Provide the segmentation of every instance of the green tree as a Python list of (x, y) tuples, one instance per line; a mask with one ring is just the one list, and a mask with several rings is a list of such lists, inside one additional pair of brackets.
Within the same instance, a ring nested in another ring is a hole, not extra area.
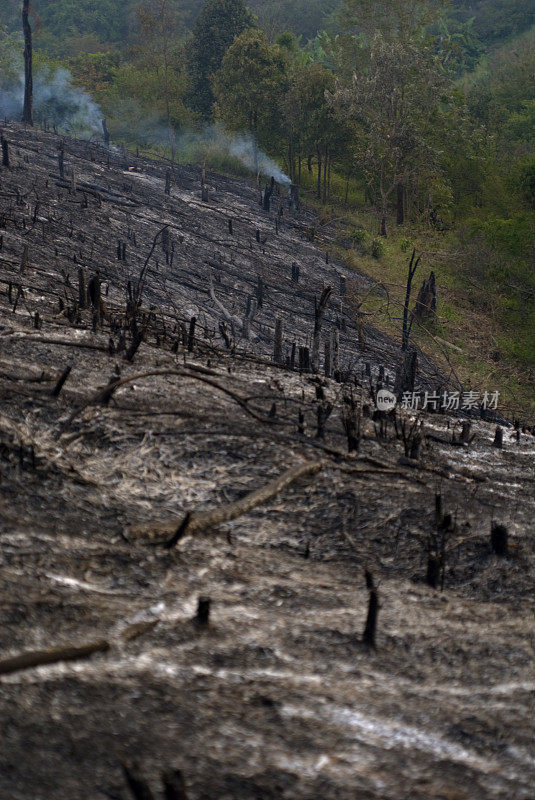
[(364, 171), (369, 189), (374, 195), (378, 194), (382, 234), (386, 236), (386, 221), (390, 199), (398, 190), (398, 221), (402, 221), (401, 208), (403, 189), (410, 181), (421, 180), (424, 173), (436, 171), (439, 160), (439, 153), (434, 123), (441, 96), (448, 84), (439, 61), (428, 42), (411, 38), (387, 39), (379, 32), (371, 40), (366, 68), (354, 74), (349, 84), (339, 87), (333, 96), (335, 104), (341, 111), (345, 110), (358, 123), (359, 129), (355, 150), (360, 165)]
[(341, 16), (345, 29), (351, 33), (363, 35), (371, 40), (378, 31), (388, 40), (409, 39), (419, 32), (432, 21), (438, 18), (444, 6), (444, 0), (343, 0)]
[[(281, 133), (279, 106), (287, 83), (286, 70), (286, 61), (279, 47), (269, 44), (264, 34), (256, 29), (251, 29), (243, 32), (228, 50), (223, 60), (221, 68), (215, 77), (213, 85), (216, 99), (216, 114), (230, 130), (251, 133), (255, 143), (255, 152), (258, 141), (272, 150), (274, 142), (278, 141)], [(255, 171), (258, 171), (258, 157), (255, 153)]]
[(176, 5), (170, 0), (145, 0), (136, 8), (141, 31), (140, 53), (142, 54), (142, 63), (154, 77), (157, 88), (156, 100), (162, 104), (167, 128), (172, 159), (175, 155), (175, 145), (173, 117), (173, 106), (182, 101), (184, 82), (180, 67), (180, 23)]
[(282, 107), (286, 124), (286, 133), (289, 145), (288, 150), (289, 169), (292, 180), (299, 179), (303, 155), (307, 159), (315, 157), (317, 161), (317, 197), (326, 202), (329, 190), (331, 166), (334, 159), (342, 153), (348, 141), (348, 125), (344, 118), (327, 99), (327, 93), (332, 93), (335, 88), (335, 77), (333, 73), (319, 64), (298, 64), (293, 68), (288, 92), (285, 96)]
[(225, 54), (236, 38), (245, 30), (254, 26), (254, 19), (242, 0), (206, 0), (194, 24), (192, 36), (187, 51), (187, 61), (191, 84), (188, 101), (192, 109), (201, 114), (204, 119), (212, 119), (214, 99), (212, 84), (213, 78), (220, 68)]

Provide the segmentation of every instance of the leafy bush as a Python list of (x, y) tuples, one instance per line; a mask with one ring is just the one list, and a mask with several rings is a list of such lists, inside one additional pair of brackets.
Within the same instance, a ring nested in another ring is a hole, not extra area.
[(365, 246), (368, 238), (368, 234), (366, 230), (362, 227), (357, 227), (354, 231), (351, 236), (352, 240), (355, 245)]
[(371, 254), (374, 259), (380, 260), (384, 256), (386, 248), (384, 242), (380, 239), (375, 238), (372, 242), (371, 247)]

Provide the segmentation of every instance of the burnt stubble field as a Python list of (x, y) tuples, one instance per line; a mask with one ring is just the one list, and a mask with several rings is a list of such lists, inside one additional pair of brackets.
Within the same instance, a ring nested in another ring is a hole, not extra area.
[[(336, 240), (335, 230), (309, 231), (317, 224), (309, 210), (289, 208), (283, 191), (265, 212), (254, 183), (202, 175), (198, 168), (170, 166), (46, 132), (4, 125), (10, 164), (0, 170), (0, 475), (2, 527), (0, 537), (0, 796), (12, 800), (131, 799), (136, 773), (155, 796), (191, 798), (340, 798), (386, 800), (531, 800), (534, 796), (534, 436), (503, 425), (503, 448), (493, 447), (497, 424), (476, 419), (460, 445), (462, 418), (424, 413), (420, 446), (407, 457), (400, 426), (413, 424), (405, 411), (383, 425), (368, 415), (370, 381), (394, 382), (400, 345), (366, 325), (365, 348), (344, 294), (343, 265), (325, 255)], [(319, 375), (302, 369), (313, 346), (314, 302), (330, 286), (321, 337), (334, 335), (333, 377), (325, 377), (323, 346)], [(448, 378), (420, 353), (419, 387), (448, 386)], [(363, 640), (370, 592), (379, 598), (375, 648)], [(361, 427), (359, 453), (348, 453), (348, 418)], [(86, 647), (95, 653), (67, 662), (55, 649)], [(491, 535), (492, 523), (507, 527), (505, 553)], [(209, 620), (197, 618), (198, 600), (210, 598)], [(436, 589), (425, 579), (438, 558)], [(281, 339), (274, 363), (276, 319)], [(184, 788), (168, 774), (181, 770)], [(360, 290), (366, 291), (366, 277), (355, 276)]]

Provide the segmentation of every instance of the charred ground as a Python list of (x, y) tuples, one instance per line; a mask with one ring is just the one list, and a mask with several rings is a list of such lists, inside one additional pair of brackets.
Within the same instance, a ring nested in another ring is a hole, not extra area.
[[(473, 420), (470, 445), (447, 444), (460, 433), (460, 419), (428, 414), (418, 460), (408, 459), (391, 422), (382, 437), (379, 423), (362, 414), (360, 455), (348, 455), (343, 423), (350, 391), (359, 407), (369, 405), (369, 376), (393, 381), (399, 358), (397, 344), (367, 327), (365, 348), (343, 294), (342, 265), (326, 261), (334, 230), (320, 230), (312, 214), (276, 199), (269, 214), (259, 206), (259, 190), (252, 184), (208, 174), (201, 200), (201, 170), (156, 163), (47, 133), (6, 126), (10, 166), (1, 170), (0, 331), (0, 454), (2, 499), (0, 637), (2, 656), (104, 638), (111, 648), (89, 660), (16, 672), (0, 679), (1, 725), (0, 792), (8, 798), (129, 798), (120, 763), (136, 758), (157, 797), (161, 774), (170, 767), (183, 769), (190, 798), (531, 798), (535, 774), (533, 755), (533, 496), (535, 439), (506, 427), (503, 450), (492, 446), (496, 425)], [(236, 520), (184, 537), (170, 553), (162, 547), (162, 530), (175, 530), (186, 512), (222, 507), (305, 462), (320, 462), (320, 469)], [(324, 317), (322, 337), (340, 331), (338, 381), (286, 368), (293, 346), (311, 347), (315, 300), (329, 284), (334, 290)], [(437, 535), (435, 495), (442, 497), (445, 558), (442, 593), (425, 584), (429, 549)], [(363, 568), (372, 571), (381, 601), (375, 651), (361, 644), (368, 598)], [(79, 269), (88, 283), (99, 271), (103, 306), (79, 308)], [(141, 306), (134, 319), (144, 339), (129, 362), (125, 356), (137, 334), (126, 309), (145, 265)], [(489, 545), (492, 520), (508, 526), (509, 555), (500, 559)], [(107, 405), (97, 401), (71, 416), (110, 381), (149, 373), (117, 388)], [(447, 385), (447, 378), (421, 355), (419, 381), (428, 388)], [(200, 594), (212, 599), (211, 624), (201, 628), (192, 621)], [(283, 322), (282, 365), (272, 363), (276, 318)], [(318, 411), (332, 406), (323, 439), (316, 438)], [(51, 392), (67, 366), (72, 370), (58, 397)], [(264, 306), (257, 311), (258, 277), (263, 280)], [(313, 226), (324, 241), (321, 251), (309, 238)], [(242, 334), (246, 307), (250, 309), (249, 339)], [(64, 147), (63, 179), (59, 175), (58, 146)], [(188, 343), (191, 317), (196, 317), (195, 337)], [(299, 284), (292, 280), (292, 264), (299, 266)]]

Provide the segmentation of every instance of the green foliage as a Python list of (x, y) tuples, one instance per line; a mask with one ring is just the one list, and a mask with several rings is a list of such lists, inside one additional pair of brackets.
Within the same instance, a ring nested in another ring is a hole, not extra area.
[(342, 18), (345, 29), (358, 34), (363, 34), (366, 38), (371, 39), (379, 32), (388, 40), (409, 39), (418, 34), (429, 24), (440, 17), (440, 13), (444, 7), (444, 0), (387, 0), (342, 0)]
[(299, 36), (305, 41), (314, 37), (317, 31), (327, 26), (336, 24), (336, 18), (341, 0), (250, 0), (249, 5), (257, 16), (259, 25), (265, 30), (269, 38), (274, 38), (280, 33), (288, 30)]
[(513, 189), (519, 193), (521, 198), (531, 209), (535, 210), (535, 152), (523, 158), (518, 160), (513, 166), (510, 176), (512, 183)]
[(533, 25), (533, 0), (452, 0), (452, 12), (460, 21), (466, 21), (473, 17), (475, 34), (488, 46), (496, 45), (513, 36), (517, 36)]
[(449, 87), (437, 57), (425, 39), (401, 36), (397, 39), (390, 30), (388, 39), (378, 32), (363, 52), (359, 71), (337, 89), (333, 101), (341, 113), (349, 114), (358, 126), (354, 152), (364, 170), (371, 194), (379, 197), (381, 215), (385, 224), (390, 199), (400, 183), (407, 187), (411, 185), (427, 187), (439, 168), (441, 144), (440, 132), (435, 125), (441, 97)]
[(368, 239), (368, 234), (364, 227), (356, 227), (351, 236), (353, 243), (362, 247), (364, 247)]
[(230, 130), (245, 132), (250, 131), (261, 144), (267, 144), (275, 133), (278, 119), (277, 111), (286, 85), (286, 62), (279, 47), (268, 43), (264, 34), (257, 29), (248, 29), (237, 38), (224, 56), (221, 68), (214, 80), (214, 87), (217, 115)]
[(4, 28), (0, 27), (0, 89), (7, 89), (12, 86), (17, 79), (22, 65), (22, 52), (23, 46), (20, 34), (8, 34)]
[(374, 259), (379, 260), (383, 258), (386, 252), (386, 248), (383, 240), (377, 238), (373, 238), (371, 245), (371, 254)]
[(128, 11), (133, 4), (127, 0), (63, 0), (59, 2), (52, 0), (39, 0), (36, 4), (38, 13), (44, 27), (58, 38), (81, 36), (85, 34), (93, 34), (102, 42), (117, 42), (125, 39), (128, 32)]
[(525, 213), (521, 213), (507, 219), (495, 218), (473, 223), (472, 234), (483, 236), (493, 249), (500, 250), (503, 254), (517, 258), (526, 258), (534, 243), (533, 228), (533, 216)]
[(193, 110), (201, 114), (204, 119), (211, 119), (214, 100), (212, 85), (213, 78), (221, 67), (225, 54), (236, 38), (245, 30), (253, 27), (254, 21), (243, 0), (206, 0), (195, 22), (187, 51), (187, 63), (191, 81), (189, 96), (189, 103)]

